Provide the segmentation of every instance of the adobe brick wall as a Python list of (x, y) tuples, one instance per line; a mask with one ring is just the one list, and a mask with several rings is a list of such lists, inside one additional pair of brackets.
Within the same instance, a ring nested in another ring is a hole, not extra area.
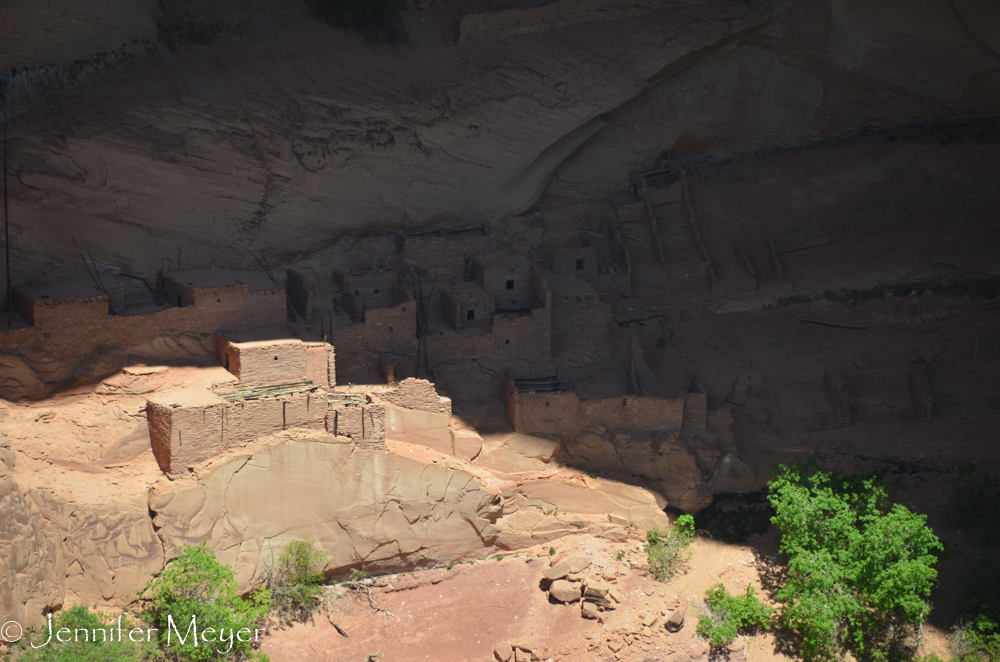
[(363, 347), (377, 353), (407, 356), (415, 356), (417, 349), (416, 326), (416, 303), (411, 300), (405, 300), (390, 307), (374, 309), (366, 311), (363, 327)]
[(385, 405), (368, 397), (364, 401), (354, 404), (338, 404), (330, 403), (326, 418), (326, 430), (334, 435), (350, 437), (356, 446), (366, 449), (385, 449)]
[(147, 400), (147, 413), (152, 449), (162, 471), (171, 474), (181, 473), (191, 466), (225, 450), (224, 439), (224, 421), (225, 401), (210, 392), (194, 390), (159, 394)]
[(508, 418), (516, 431), (531, 434), (574, 435), (590, 425), (600, 425), (637, 431), (680, 431), (684, 424), (686, 407), (695, 408), (700, 404), (706, 410), (700, 413), (692, 412), (695, 425), (703, 425), (706, 418), (707, 402), (704, 398), (676, 399), (642, 396), (630, 396), (593, 400), (580, 400), (575, 393), (517, 393), (511, 379), (505, 383), (503, 394)]
[(414, 410), (433, 412), (450, 416), (452, 412), (450, 399), (442, 396), (438, 393), (433, 383), (425, 379), (407, 378), (398, 383), (395, 387), (378, 394), (380, 399), (397, 407)]
[(482, 357), (507, 362), (516, 360), (549, 361), (551, 357), (551, 308), (536, 308), (526, 315), (508, 318), (502, 314), (494, 315), (492, 333), (493, 347), (491, 353)]
[(326, 391), (317, 388), (317, 391), (229, 403), (207, 391), (190, 390), (156, 395), (147, 402), (147, 416), (154, 455), (163, 471), (174, 475), (182, 473), (192, 466), (232, 448), (241, 447), (258, 438), (291, 428), (325, 429), (327, 417)]
[(109, 304), (107, 295), (91, 297), (74, 297), (49, 300), (31, 297), (21, 292), (15, 290), (12, 294), (13, 303), (20, 313), (25, 316), (35, 327), (59, 328), (76, 321), (90, 325), (109, 316)]
[[(441, 302), (445, 319), (457, 332), (465, 329), (490, 326), (496, 306), (494, 298), (473, 283), (464, 283), (456, 286), (446, 287), (442, 293)], [(468, 319), (468, 314), (471, 310), (474, 319)]]
[(601, 424), (613, 427), (627, 428), (633, 430), (680, 430), (685, 421), (685, 398), (674, 399), (646, 396), (631, 396), (581, 401), (578, 415), (579, 419), (587, 424)]
[(248, 386), (297, 382), (307, 380), (307, 347), (300, 339), (278, 339), (276, 340), (238, 343), (224, 342), (223, 350), (229, 362), (227, 369), (240, 380), (240, 386)]
[(571, 392), (562, 393), (515, 393), (511, 399), (514, 404), (513, 410), (508, 410), (508, 416), (515, 431), (530, 434), (573, 434), (584, 427), (579, 419), (580, 400), (576, 394)]
[(306, 342), (306, 379), (320, 386), (331, 387), (336, 385), (335, 358), (335, 347), (325, 342)]
[(466, 361), (490, 355), (493, 349), (493, 338), (490, 334), (452, 338), (430, 338), (426, 341), (429, 362), (432, 368), (437, 364), (459, 361)]
[(556, 274), (573, 274), (586, 280), (598, 274), (597, 248), (593, 246), (565, 248), (559, 248), (553, 251), (551, 262), (552, 272)]
[(207, 335), (266, 326), (284, 327), (287, 323), (285, 294), (283, 289), (249, 292), (244, 285), (224, 297), (211, 298), (209, 303), (164, 309), (151, 314), (135, 315), (108, 315), (107, 300), (98, 299), (84, 302), (73, 300), (42, 305), (36, 300), (33, 316), (36, 321), (32, 327), (11, 332), (0, 329), (0, 352), (15, 353), (37, 350), (52, 359), (73, 359), (95, 353), (99, 349), (106, 354), (124, 352), (157, 338), (186, 334)]
[[(534, 304), (532, 285), (532, 277), (533, 267), (529, 264), (512, 264), (496, 265), (483, 261), (478, 264), (476, 271), (476, 279), (480, 287), (493, 297), (498, 310), (518, 310), (531, 308)], [(513, 281), (513, 289), (507, 289), (507, 281)]]
[(398, 276), (395, 270), (385, 270), (360, 273), (348, 273), (334, 272), (334, 279), (338, 284), (343, 292), (345, 305), (355, 319), (359, 319), (361, 315), (375, 309), (394, 306), (397, 301)]

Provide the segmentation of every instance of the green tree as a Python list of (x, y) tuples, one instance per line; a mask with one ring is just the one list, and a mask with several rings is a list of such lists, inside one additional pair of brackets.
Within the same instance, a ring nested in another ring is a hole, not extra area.
[[(22, 654), (13, 656), (20, 662), (144, 662), (162, 659), (155, 642), (146, 642), (144, 636), (139, 636), (139, 643), (129, 638), (128, 632), (137, 625), (127, 618), (109, 620), (105, 615), (89, 611), (86, 606), (79, 605), (57, 612), (52, 618), (52, 631), (57, 632), (63, 628), (70, 629), (70, 634), (61, 637), (67, 641), (60, 641), (56, 638), (48, 639), (48, 624), (40, 635), (33, 642), (37, 649), (23, 643), (20, 647)], [(119, 641), (117, 637), (119, 623), (124, 634)]]
[(647, 531), (646, 537), (647, 545), (648, 570), (655, 580), (664, 581), (675, 573), (689, 556), (688, 547), (694, 538), (695, 534), (694, 518), (690, 515), (681, 515), (676, 521), (672, 530), (666, 530), (656, 526)]
[(267, 660), (266, 656), (254, 652), (253, 648), (270, 609), (270, 593), (267, 589), (257, 590), (246, 600), (240, 597), (236, 580), (232, 570), (219, 562), (205, 544), (185, 547), (179, 557), (171, 562), (160, 575), (148, 583), (141, 595), (150, 600), (143, 615), (157, 629), (161, 647), (169, 659), (188, 661), (212, 660)]
[(272, 598), (272, 606), (284, 623), (296, 622), (304, 622), (310, 619), (318, 607), (322, 591), (321, 586), (325, 578), (322, 569), (327, 560), (327, 554), (316, 548), (314, 541), (308, 540), (294, 541), (286, 545), (279, 556), (276, 570), (269, 579)]
[(943, 547), (926, 522), (926, 516), (914, 514), (900, 504), (889, 504), (885, 490), (872, 475), (847, 476), (816, 471), (814, 465), (798, 463), (774, 468), (775, 479), (768, 485), (768, 498), (776, 513), (772, 521), (782, 533), (780, 551), (789, 558), (787, 581), (775, 596), (782, 602), (781, 621), (802, 635), (802, 654), (806, 660), (834, 659), (845, 648), (860, 656), (868, 653), (890, 658), (907, 629), (923, 621), (931, 609), (927, 601), (936, 572), (934, 566)]
[(760, 630), (768, 630), (775, 610), (759, 600), (753, 587), (748, 585), (746, 594), (737, 596), (730, 595), (721, 583), (713, 586), (706, 593), (706, 602), (711, 613), (700, 616), (697, 628), (697, 633), (709, 640), (710, 645), (715, 648), (727, 645), (735, 639), (738, 634), (750, 634)]

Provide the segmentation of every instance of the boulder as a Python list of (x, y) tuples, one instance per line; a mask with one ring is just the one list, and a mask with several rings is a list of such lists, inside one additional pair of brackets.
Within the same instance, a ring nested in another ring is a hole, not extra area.
[(544, 579), (551, 581), (559, 580), (570, 574), (570, 567), (568, 563), (561, 563), (544, 570), (543, 575)]
[(579, 573), (591, 565), (590, 559), (581, 555), (575, 555), (565, 560), (565, 564), (569, 566), (569, 572), (574, 574)]
[(603, 622), (603, 618), (596, 605), (590, 602), (582, 602), (581, 613), (583, 618), (598, 620), (599, 622)]
[(586, 579), (584, 594), (586, 598), (605, 598), (609, 593), (611, 589), (610, 585), (595, 576), (592, 575)]
[(549, 590), (549, 595), (556, 600), (563, 603), (570, 603), (581, 599), (581, 593), (579, 587), (575, 587), (568, 581), (560, 579), (554, 582)]
[(494, 656), (497, 662), (511, 662), (513, 655), (513, 649), (508, 643), (504, 642), (496, 645), (494, 648)]
[(683, 626), (685, 618), (685, 608), (681, 607), (673, 611), (667, 619), (665, 623), (666, 629), (671, 632), (678, 632)]

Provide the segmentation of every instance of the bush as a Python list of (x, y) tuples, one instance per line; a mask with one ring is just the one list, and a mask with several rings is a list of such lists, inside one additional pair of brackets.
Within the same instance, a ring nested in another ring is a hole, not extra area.
[(884, 488), (870, 475), (847, 476), (816, 471), (815, 466), (797, 463), (772, 469), (776, 478), (768, 485), (769, 499), (777, 514), (771, 520), (782, 533), (780, 551), (789, 558), (788, 579), (775, 596), (784, 603), (781, 608), (781, 621), (802, 635), (802, 653), (805, 660), (833, 659), (846, 648), (860, 658), (866, 651), (876, 651), (883, 659), (894, 656), (904, 636), (926, 617), (930, 609), (927, 599), (936, 573), (934, 566), (943, 547), (923, 517), (900, 505), (888, 505)]
[(695, 535), (694, 520), (691, 515), (682, 515), (676, 521), (673, 530), (666, 530), (655, 526), (646, 533), (648, 564), (647, 568), (655, 580), (663, 581), (677, 572), (682, 564), (689, 556), (687, 549)]
[(237, 583), (231, 569), (218, 561), (205, 544), (185, 547), (179, 557), (171, 562), (157, 578), (149, 582), (142, 593), (149, 601), (144, 613), (151, 625), (158, 628), (161, 647), (170, 659), (189, 661), (216, 659), (241, 661), (248, 659), (265, 661), (267, 657), (253, 651), (258, 632), (270, 611), (270, 593), (267, 589), (257, 590), (246, 601), (239, 596)]
[(951, 636), (952, 651), (958, 660), (973, 662), (1000, 662), (1000, 565), (995, 557), (987, 556), (982, 564), (972, 570), (969, 584), (961, 596), (960, 605), (964, 617)]
[(403, 27), (402, 12), (406, 7), (406, 0), (306, 0), (307, 4), (318, 18), (335, 27), (356, 32), (361, 35), (370, 43), (384, 43), (395, 47), (408, 41), (408, 37)]
[(62, 628), (68, 628), (73, 634), (63, 636), (69, 641), (60, 642), (54, 637), (48, 641), (49, 626), (32, 642), (38, 648), (32, 648), (27, 644), (21, 644), (22, 654), (14, 656), (21, 662), (141, 662), (162, 659), (155, 642), (145, 642), (145, 630), (138, 643), (130, 640), (128, 632), (137, 625), (125, 617), (119, 621), (123, 632), (122, 641), (117, 640), (119, 622), (117, 618), (107, 618), (102, 614), (91, 612), (82, 604), (59, 612), (52, 617), (51, 626), (53, 632), (57, 632)]
[(308, 539), (292, 542), (286, 545), (279, 556), (277, 569), (268, 580), (271, 592), (272, 606), (282, 623), (301, 622), (309, 621), (317, 610), (322, 592), (321, 586), (325, 578), (321, 568), (326, 564), (327, 556), (323, 551), (316, 548), (314, 542)]
[(758, 600), (755, 590), (749, 585), (745, 594), (741, 596), (731, 596), (720, 582), (706, 592), (706, 601), (711, 613), (700, 616), (697, 628), (697, 633), (709, 640), (710, 645), (715, 648), (727, 645), (735, 639), (738, 634), (752, 634), (759, 630), (768, 630), (776, 610)]

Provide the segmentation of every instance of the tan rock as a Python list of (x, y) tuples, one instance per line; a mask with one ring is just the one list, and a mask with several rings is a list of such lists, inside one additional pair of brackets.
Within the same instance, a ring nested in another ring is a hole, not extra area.
[(644, 627), (649, 628), (655, 624), (658, 619), (657, 615), (654, 613), (650, 613), (642, 618), (641, 622)]
[(602, 580), (593, 576), (587, 578), (584, 584), (584, 596), (587, 598), (605, 598), (609, 593), (611, 589), (611, 586)]
[(581, 593), (579, 587), (575, 588), (571, 583), (561, 579), (553, 582), (549, 590), (549, 595), (556, 600), (563, 603), (570, 603), (581, 599)]
[(615, 601), (620, 604), (624, 602), (624, 596), (615, 586), (610, 587), (608, 595)]
[(677, 632), (683, 627), (685, 616), (685, 609), (681, 607), (672, 612), (665, 622), (666, 629), (671, 632)]
[(148, 503), (169, 557), (176, 556), (181, 545), (206, 540), (221, 562), (232, 565), (241, 586), (246, 587), (259, 572), (260, 555), (272, 553), (265, 541), (281, 541), (311, 538), (330, 556), (330, 569), (351, 567), (363, 558), (372, 567), (392, 567), (401, 555), (406, 555), (409, 563), (443, 564), (455, 558), (481, 556), (483, 539), (495, 535), (493, 525), (484, 517), (498, 509), (492, 494), (482, 489), (472, 475), (436, 464), (429, 464), (393, 454), (359, 450), (344, 444), (295, 441), (268, 447), (222, 464), (192, 487), (162, 488), (151, 493)]
[(513, 655), (512, 647), (508, 643), (504, 642), (496, 645), (494, 648), (494, 656), (497, 662), (511, 662)]
[(703, 642), (691, 648), (687, 656), (692, 660), (695, 660), (707, 656), (711, 649), (708, 643)]
[(558, 565), (548, 568), (543, 571), (543, 578), (550, 581), (560, 580), (570, 574), (570, 568), (569, 564), (563, 563)]
[(0, 603), (4, 610), (4, 620), (14, 620), (24, 628), (42, 625), (45, 611), (64, 603), (66, 566), (62, 549), (55, 541), (59, 540), (58, 530), (32, 514), (32, 508), (17, 484), (11, 477), (0, 477), (0, 531), (4, 532), (0, 539)]
[(581, 555), (575, 555), (566, 560), (566, 563), (569, 567), (569, 573), (580, 573), (591, 565), (591, 560), (585, 556)]
[(583, 618), (598, 620), (603, 623), (603, 619), (596, 605), (590, 602), (583, 602), (582, 604), (581, 611)]

